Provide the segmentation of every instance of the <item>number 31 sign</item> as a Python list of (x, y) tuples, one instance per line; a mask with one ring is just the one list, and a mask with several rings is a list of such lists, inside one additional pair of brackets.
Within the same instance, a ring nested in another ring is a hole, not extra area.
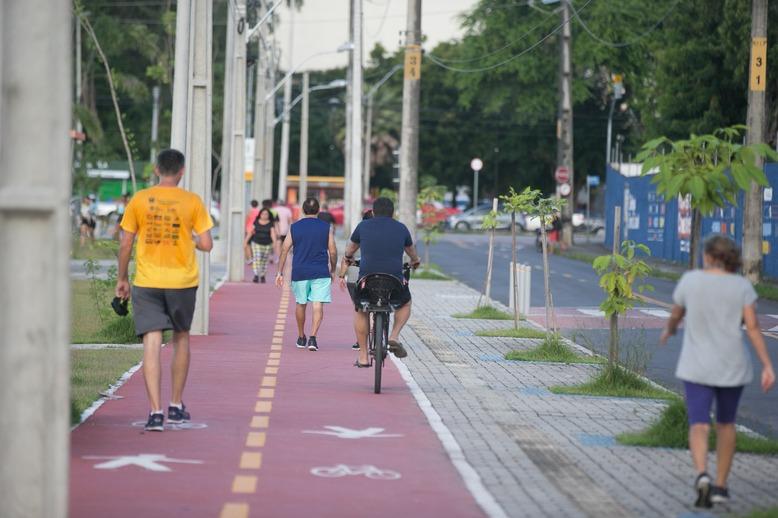
[(750, 91), (765, 91), (766, 83), (766, 75), (767, 39), (764, 37), (756, 37), (752, 39), (750, 73)]

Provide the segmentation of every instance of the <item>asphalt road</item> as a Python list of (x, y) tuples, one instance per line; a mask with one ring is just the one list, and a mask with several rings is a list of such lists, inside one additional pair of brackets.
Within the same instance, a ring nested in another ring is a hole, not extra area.
[[(585, 312), (596, 311), (604, 296), (598, 285), (598, 277), (589, 263), (552, 255), (550, 259), (551, 283), (554, 303), (560, 315), (578, 315), (579, 319), (559, 317), (563, 334), (600, 353), (607, 353), (608, 331), (604, 326), (591, 325), (592, 319), (587, 320), (581, 309)], [(666, 347), (659, 347), (658, 340), (663, 320), (659, 317), (646, 317), (642, 319), (622, 321), (621, 338), (623, 361), (644, 368), (647, 376), (663, 385), (680, 392), (683, 385), (673, 376), (680, 351), (682, 333), (671, 339)], [(442, 236), (430, 249), (430, 259), (446, 273), (478, 291), (483, 289), (486, 271), (488, 238), (480, 234), (449, 233)], [(764, 395), (755, 380), (744, 392), (739, 417), (740, 422), (764, 434), (778, 438), (778, 388)], [(507, 305), (509, 296), (509, 263), (511, 259), (511, 235), (496, 235), (492, 290), (491, 297)], [(534, 236), (519, 236), (517, 250), (518, 261), (533, 267), (530, 299), (532, 308), (544, 307), (542, 255), (535, 250)], [(654, 301), (643, 304), (645, 308), (668, 308), (675, 282), (653, 278), (648, 281), (656, 291), (648, 294)], [(760, 321), (764, 330), (778, 325), (778, 302), (759, 301)], [(767, 343), (774, 365), (778, 365), (778, 340), (767, 335)], [(755, 377), (757, 381), (760, 371), (758, 361), (754, 355)]]

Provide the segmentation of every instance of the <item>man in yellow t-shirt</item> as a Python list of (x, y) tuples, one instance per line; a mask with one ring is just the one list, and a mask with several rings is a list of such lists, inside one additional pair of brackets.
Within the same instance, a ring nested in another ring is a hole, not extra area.
[(144, 347), (143, 372), (151, 409), (145, 429), (149, 431), (164, 431), (164, 415), (161, 405), (161, 368), (160, 355), (163, 331), (172, 329), (174, 350), (171, 369), (172, 377), (172, 396), (168, 410), (168, 422), (176, 424), (191, 419), (181, 400), (189, 368), (189, 331), (192, 321), (199, 278), (195, 249), (208, 252), (213, 248), (210, 230), (213, 226), (209, 213), (199, 196), (177, 187), (184, 173), (185, 157), (178, 150), (168, 149), (159, 153), (154, 172), (159, 178), (159, 185), (135, 193), (127, 206), (120, 226), (124, 231), (120, 247), (116, 296), (124, 300), (129, 299), (131, 290), (128, 278), (128, 267), (134, 242), (137, 235), (136, 269), (132, 298), (136, 332), (142, 338)]

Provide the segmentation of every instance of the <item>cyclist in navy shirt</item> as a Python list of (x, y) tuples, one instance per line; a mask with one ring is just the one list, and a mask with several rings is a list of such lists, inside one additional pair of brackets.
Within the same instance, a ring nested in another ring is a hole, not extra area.
[[(411, 309), (411, 295), (402, 271), (404, 253), (408, 254), (413, 268), (419, 267), (420, 260), (408, 228), (403, 224), (393, 219), (394, 205), (388, 198), (377, 198), (373, 206), (374, 217), (360, 222), (354, 230), (345, 250), (344, 260), (339, 273), (341, 288), (346, 287), (345, 274), (348, 265), (353, 259), (354, 253), (361, 249), (359, 278), (371, 273), (383, 273), (393, 275), (403, 282), (403, 289), (393, 301), (395, 312), (394, 324), (387, 342), (390, 351), (400, 358), (407, 356), (407, 352), (399, 341), (399, 334), (410, 317)], [(355, 331), (360, 350), (356, 366), (365, 367), (369, 365), (367, 351), (367, 337), (369, 330), (369, 321), (366, 313), (357, 310), (354, 321)]]

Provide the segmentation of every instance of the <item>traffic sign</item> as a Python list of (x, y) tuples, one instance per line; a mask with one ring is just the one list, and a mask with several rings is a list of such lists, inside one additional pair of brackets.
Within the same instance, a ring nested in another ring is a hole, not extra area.
[(477, 172), (481, 170), (483, 167), (483, 163), (481, 159), (479, 158), (473, 158), (471, 161), (470, 165), (472, 170)]
[(562, 184), (567, 183), (570, 179), (570, 173), (569, 169), (565, 166), (560, 166), (556, 169), (554, 177), (557, 183)]
[(600, 177), (596, 175), (588, 175), (587, 178), (587, 185), (591, 187), (596, 187), (600, 185)]
[(570, 195), (571, 191), (571, 187), (569, 183), (561, 183), (559, 186), (559, 192), (562, 197), (565, 197)]

